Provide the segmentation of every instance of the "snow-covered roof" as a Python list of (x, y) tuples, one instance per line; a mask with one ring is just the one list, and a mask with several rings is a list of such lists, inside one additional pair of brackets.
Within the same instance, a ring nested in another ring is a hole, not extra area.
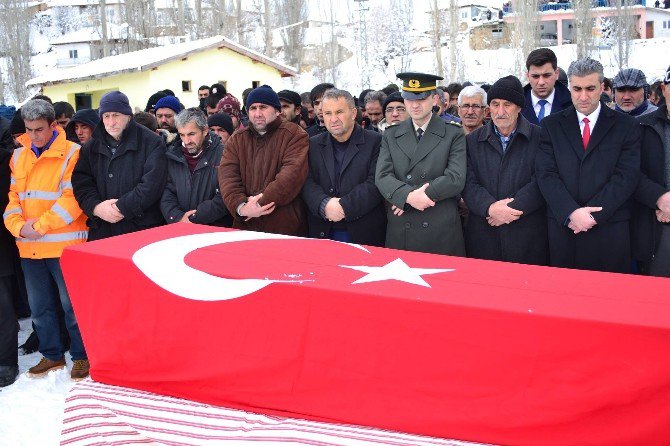
[[(101, 41), (101, 30), (97, 27), (86, 27), (79, 30), (67, 33), (49, 42), (52, 45), (57, 45), (75, 43)], [(108, 39), (125, 39), (127, 36), (127, 28), (108, 23), (108, 31), (107, 29)]]
[(27, 82), (26, 86), (61, 83), (71, 81), (77, 81), (97, 78), (101, 76), (125, 73), (146, 71), (174, 60), (177, 60), (194, 53), (220, 47), (224, 47), (277, 69), (284, 76), (296, 76), (298, 73), (296, 69), (234, 42), (222, 36), (217, 36), (209, 38), (177, 44), (151, 48), (99, 59), (75, 67), (63, 68), (55, 68), (44, 75), (32, 79)]

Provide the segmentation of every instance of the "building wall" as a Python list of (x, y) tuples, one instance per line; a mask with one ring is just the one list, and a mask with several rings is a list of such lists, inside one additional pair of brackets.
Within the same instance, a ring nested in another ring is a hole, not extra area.
[(654, 37), (670, 37), (670, 10), (658, 10), (648, 9), (647, 14), (646, 21), (653, 21), (654, 25)]
[[(90, 45), (84, 42), (74, 43), (54, 45), (57, 56), (57, 62), (59, 66), (72, 65), (79, 63), (85, 63), (91, 60)], [(77, 59), (70, 59), (70, 50), (77, 50)]]
[[(74, 82), (43, 86), (43, 93), (55, 101), (66, 101), (75, 106), (75, 94), (82, 93), (92, 94), (92, 107), (97, 108), (102, 95), (108, 91), (119, 90), (125, 93), (129, 98), (131, 106), (143, 110), (149, 97), (158, 90), (171, 89), (186, 107), (198, 106), (197, 89), (200, 85), (210, 85), (219, 81), (226, 81), (228, 90), (241, 101), (243, 90), (252, 86), (252, 81), (258, 81), (259, 85), (268, 84), (275, 87), (281, 78), (280, 72), (274, 68), (241, 55), (228, 49), (213, 49), (194, 54), (186, 58), (170, 62), (148, 71), (107, 76), (100, 79)], [(182, 92), (182, 81), (191, 81), (191, 92)]]

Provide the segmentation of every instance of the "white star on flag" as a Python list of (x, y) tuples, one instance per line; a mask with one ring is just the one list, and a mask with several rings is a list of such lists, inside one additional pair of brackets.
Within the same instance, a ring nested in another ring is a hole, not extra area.
[(435, 269), (415, 268), (409, 267), (402, 259), (399, 258), (381, 267), (367, 266), (357, 266), (339, 265), (340, 267), (352, 269), (367, 273), (366, 275), (351, 284), (365, 283), (388, 280), (396, 280), (426, 287), (431, 287), (421, 276), (423, 275), (454, 271), (454, 269)]

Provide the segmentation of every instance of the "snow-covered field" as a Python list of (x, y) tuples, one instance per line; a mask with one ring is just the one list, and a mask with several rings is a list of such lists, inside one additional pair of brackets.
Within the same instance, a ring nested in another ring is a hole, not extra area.
[[(40, 379), (32, 379), (25, 376), (25, 371), (37, 363), (42, 356), (37, 352), (32, 354), (19, 357), (19, 367), (20, 375), (14, 384), (0, 390), (0, 446), (31, 446), (38, 445), (45, 446), (58, 445), (60, 435), (64, 404), (66, 395), (73, 383), (70, 379), (69, 372), (71, 361), (68, 353), (67, 357), (68, 369), (50, 373), (47, 377)], [(29, 335), (32, 329), (30, 319), (25, 319), (20, 321), (19, 345), (23, 343)]]

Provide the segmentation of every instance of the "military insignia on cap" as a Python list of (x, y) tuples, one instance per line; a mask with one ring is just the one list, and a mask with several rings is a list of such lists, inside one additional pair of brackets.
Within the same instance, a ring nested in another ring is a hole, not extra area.
[(415, 79), (410, 79), (408, 82), (408, 86), (412, 88), (420, 88), (420, 81)]

